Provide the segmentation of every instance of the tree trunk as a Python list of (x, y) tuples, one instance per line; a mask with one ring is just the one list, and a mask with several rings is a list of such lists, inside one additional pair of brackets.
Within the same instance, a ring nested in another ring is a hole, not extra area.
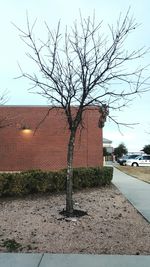
[(67, 162), (67, 174), (66, 191), (66, 210), (67, 216), (71, 216), (73, 213), (73, 201), (72, 197), (73, 185), (73, 161), (74, 147), (75, 135), (75, 131), (71, 131), (70, 137), (68, 145)]

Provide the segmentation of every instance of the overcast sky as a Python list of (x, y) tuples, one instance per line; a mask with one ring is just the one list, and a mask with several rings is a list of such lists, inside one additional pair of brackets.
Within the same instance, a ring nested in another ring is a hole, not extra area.
[[(1, 91), (7, 90), (9, 93), (9, 100), (6, 104), (13, 105), (46, 105), (47, 103), (45, 99), (37, 95), (34, 95), (28, 92), (29, 84), (28, 82), (22, 79), (14, 79), (20, 75), (18, 65), (18, 61), (27, 71), (32, 71), (30, 64), (25, 55), (26, 48), (19, 38), (19, 34), (12, 24), (11, 21), (23, 29), (26, 27), (26, 11), (27, 11), (32, 22), (36, 18), (38, 18), (38, 27), (36, 31), (37, 35), (44, 38), (44, 20), (53, 29), (55, 28), (59, 19), (61, 19), (62, 25), (71, 25), (76, 18), (78, 18), (79, 12), (79, 8), (84, 16), (92, 15), (94, 9), (98, 21), (103, 20), (105, 25), (114, 23), (121, 12), (125, 14), (130, 5), (131, 7), (131, 13), (140, 25), (134, 34), (130, 36), (128, 43), (129, 48), (139, 48), (143, 46), (150, 47), (150, 17), (149, 13), (150, 9), (150, 0), (128, 0), (124, 1), (120, 0), (107, 0), (103, 1), (99, 0), (78, 0), (74, 1), (66, 0), (57, 0), (53, 1), (49, 0), (28, 0), (24, 1), (16, 0), (6, 0), (0, 2), (0, 34), (1, 38), (0, 47), (0, 85)], [(147, 93), (136, 98), (129, 107), (116, 114), (118, 121), (128, 123), (139, 123), (132, 128), (121, 127), (121, 133), (119, 132), (117, 127), (112, 122), (107, 121), (104, 131), (104, 137), (113, 141), (113, 145), (114, 147), (123, 142), (127, 147), (129, 151), (137, 151), (143, 148), (143, 146), (150, 143), (150, 134), (146, 133), (150, 131), (150, 92)], [(150, 54), (147, 54), (144, 64), (150, 64)]]

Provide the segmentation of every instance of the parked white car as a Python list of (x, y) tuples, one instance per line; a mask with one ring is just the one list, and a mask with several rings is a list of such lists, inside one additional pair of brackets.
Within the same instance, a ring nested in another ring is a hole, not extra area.
[(142, 166), (140, 167), (145, 166), (150, 166), (150, 155), (141, 155), (143, 156), (139, 156), (134, 159), (129, 159), (126, 161), (126, 165), (129, 166)]

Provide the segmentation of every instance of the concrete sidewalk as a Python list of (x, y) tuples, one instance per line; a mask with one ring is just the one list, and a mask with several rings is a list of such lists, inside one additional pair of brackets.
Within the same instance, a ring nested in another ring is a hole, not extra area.
[(123, 194), (132, 204), (143, 216), (149, 223), (150, 221), (150, 184), (147, 183), (139, 180), (126, 174), (115, 168), (114, 169), (113, 182), (114, 184)]
[(92, 255), (70, 254), (29, 254), (13, 253), (7, 254), (9, 253), (3, 254), (4, 253), (0, 254), (0, 267), (111, 267), (150, 267), (150, 256), (128, 256), (122, 255), (124, 256), (118, 255)]

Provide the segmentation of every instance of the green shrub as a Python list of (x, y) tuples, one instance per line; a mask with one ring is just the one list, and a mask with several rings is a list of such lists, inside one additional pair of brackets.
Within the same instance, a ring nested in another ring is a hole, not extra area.
[(88, 168), (80, 168), (74, 169), (73, 176), (73, 181), (74, 189), (77, 189), (89, 187), (93, 187), (109, 185), (111, 183), (113, 172), (113, 168), (109, 167), (92, 167)]
[[(31, 194), (42, 193), (51, 192), (49, 193), (56, 192), (60, 192), (65, 191), (66, 179), (66, 168), (65, 170), (54, 172), (50, 171), (46, 172), (39, 170), (31, 170), (19, 173), (0, 173), (0, 197), (9, 196), (22, 196)], [(95, 187), (108, 185), (111, 183), (113, 172), (113, 167), (91, 167), (89, 168), (75, 168), (73, 172), (73, 190), (77, 190), (88, 187)]]
[(7, 240), (3, 241), (2, 246), (5, 247), (6, 247), (7, 251), (10, 252), (16, 252), (17, 250), (17, 253), (19, 249), (20, 251), (22, 247), (20, 243), (19, 245), (19, 243), (14, 240), (16, 239), (5, 239)]

